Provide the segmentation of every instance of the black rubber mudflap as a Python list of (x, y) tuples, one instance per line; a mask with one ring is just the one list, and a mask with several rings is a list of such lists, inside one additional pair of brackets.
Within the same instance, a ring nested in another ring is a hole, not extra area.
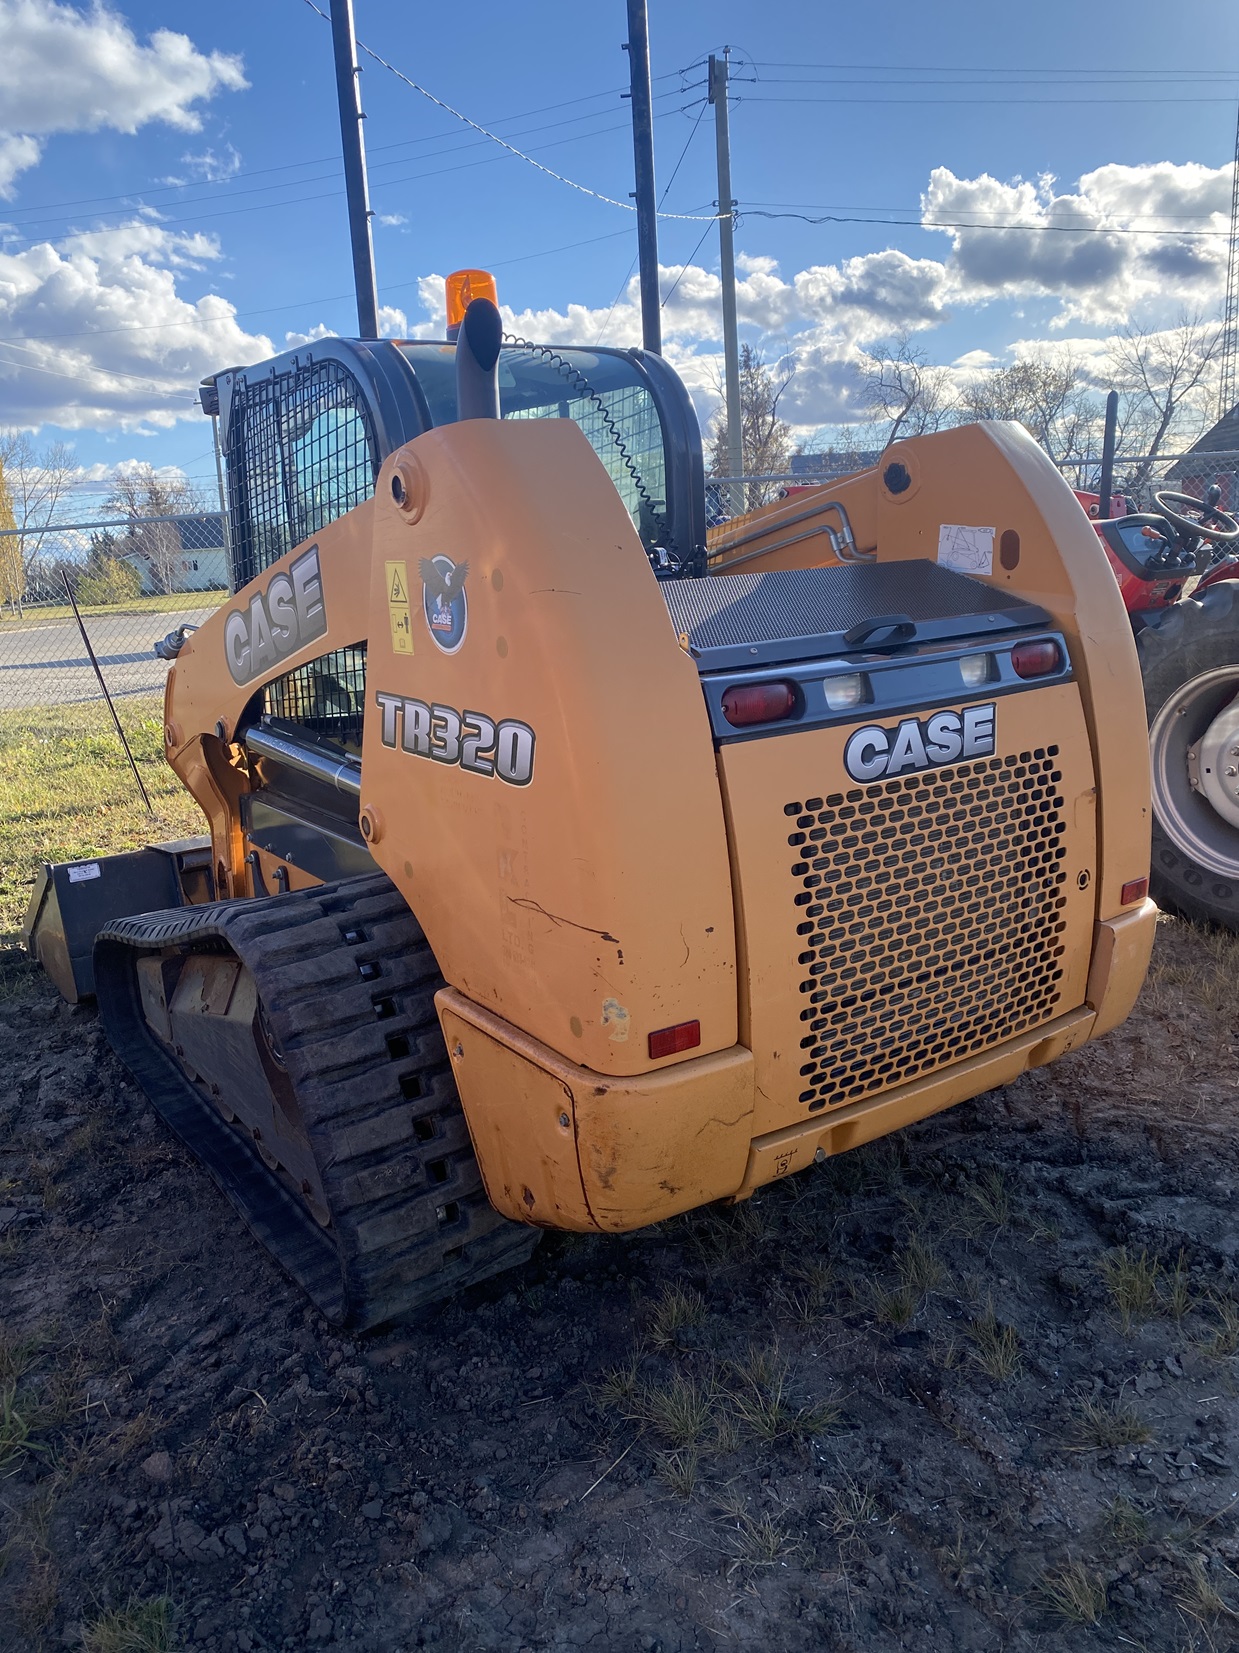
[[(153, 913), (112, 923), (97, 937), (94, 960), (98, 1006), (111, 1043), (169, 1126), (198, 1156), (257, 1237), (334, 1325), (366, 1329), (525, 1261), (538, 1241), (538, 1232), (500, 1217), (486, 1199), (432, 1001), (442, 979), (421, 929), (391, 882), (377, 874), (262, 900), (240, 900)], [(242, 1129), (228, 1123), (154, 1035), (143, 1016), (136, 965), (139, 956), (167, 952), (231, 952), (251, 971), (284, 1060), (332, 1217), (324, 1229), (283, 1178), (264, 1164)]]

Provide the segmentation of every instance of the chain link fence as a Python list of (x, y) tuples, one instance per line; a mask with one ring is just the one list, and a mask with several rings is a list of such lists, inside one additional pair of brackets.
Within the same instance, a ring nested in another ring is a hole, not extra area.
[[(229, 594), (229, 564), (226, 520), (220, 513), (119, 519), (0, 531), (0, 713), (101, 701), (101, 679), (114, 699), (162, 692), (167, 665), (153, 653), (155, 643), (181, 624), (200, 625)], [(1153, 494), (1163, 488), (1198, 497), (1216, 483), (1222, 510), (1239, 511), (1239, 450), (1161, 457), (1152, 463), (1140, 455), (1115, 458), (1111, 514), (1153, 508)], [(792, 493), (829, 488), (834, 478), (802, 473), (782, 473), (741, 478), (709, 477), (706, 483), (707, 522), (712, 528)], [(1071, 485), (1085, 494), (1096, 494), (1101, 473), (1098, 459), (1064, 462), (1060, 468)]]
[(154, 654), (154, 643), (181, 624), (201, 624), (227, 596), (229, 579), (225, 521), (219, 513), (116, 519), (0, 532), (0, 712), (79, 704), (104, 698), (101, 677), (113, 699), (162, 692), (168, 665)]

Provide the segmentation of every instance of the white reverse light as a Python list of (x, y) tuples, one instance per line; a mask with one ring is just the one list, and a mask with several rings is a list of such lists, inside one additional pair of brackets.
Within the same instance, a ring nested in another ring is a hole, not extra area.
[(993, 673), (993, 658), (990, 654), (982, 653), (962, 657), (959, 662), (962, 680), (966, 687), (977, 687), (991, 680)]
[(828, 708), (835, 711), (845, 710), (861, 704), (868, 699), (866, 675), (858, 673), (829, 677), (823, 681), (823, 691)]

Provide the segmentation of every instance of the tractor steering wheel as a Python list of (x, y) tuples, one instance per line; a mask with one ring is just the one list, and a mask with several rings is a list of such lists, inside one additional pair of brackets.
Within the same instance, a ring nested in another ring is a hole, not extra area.
[[(1156, 511), (1186, 539), (1205, 539), (1217, 545), (1232, 545), (1239, 541), (1239, 521), (1202, 500), (1178, 492), (1164, 491), (1155, 493), (1153, 498)], [(1195, 519), (1179, 514), (1168, 502), (1198, 513)], [(1210, 527), (1209, 523), (1220, 523), (1221, 527)]]

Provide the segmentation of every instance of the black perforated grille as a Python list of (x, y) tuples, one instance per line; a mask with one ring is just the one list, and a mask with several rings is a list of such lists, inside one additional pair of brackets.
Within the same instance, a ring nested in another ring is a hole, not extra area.
[(802, 972), (801, 1102), (811, 1111), (848, 1103), (942, 1068), (1041, 1025), (1056, 1011), (1063, 972), (1065, 817), (1056, 746), (895, 779), (827, 797), (789, 803), (797, 953)]

